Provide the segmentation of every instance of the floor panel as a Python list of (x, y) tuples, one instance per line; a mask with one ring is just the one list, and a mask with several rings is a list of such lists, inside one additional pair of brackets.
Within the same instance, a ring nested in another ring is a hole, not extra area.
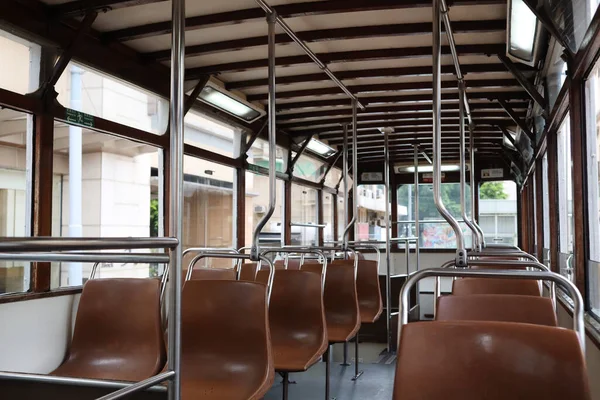
[[(391, 400), (392, 394), (395, 363), (389, 364), (361, 364), (361, 368), (364, 372), (363, 376), (356, 382), (351, 380), (354, 374), (354, 366), (342, 367), (337, 363), (333, 363), (331, 370), (331, 389), (330, 398), (338, 400)], [(324, 380), (325, 367), (324, 363), (319, 363), (306, 372), (290, 374), (290, 380), (298, 383), (289, 385), (289, 400), (324, 400)], [(276, 382), (273, 387), (264, 398), (264, 400), (278, 400), (282, 398), (282, 386), (280, 377), (276, 374)]]

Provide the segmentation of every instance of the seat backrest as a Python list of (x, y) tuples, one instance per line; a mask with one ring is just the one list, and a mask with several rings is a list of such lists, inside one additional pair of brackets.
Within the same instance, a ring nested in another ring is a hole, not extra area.
[(477, 261), (472, 261), (473, 264), (469, 266), (469, 268), (478, 270), (481, 269), (506, 270), (524, 270), (528, 268), (525, 266), (507, 265), (503, 263), (501, 262), (503, 261), (498, 261), (495, 264), (479, 265), (476, 264)]
[(194, 387), (202, 386), (199, 381), (220, 381), (227, 384), (227, 380), (215, 375), (231, 370), (235, 375), (243, 371), (243, 381), (238, 382), (240, 387), (253, 382), (256, 389), (245, 395), (241, 392), (239, 398), (259, 399), (270, 387), (274, 378), (274, 371), (269, 328), (266, 293), (267, 289), (265, 285), (256, 282), (191, 280), (185, 283), (182, 294), (181, 338), (182, 342), (182, 386), (186, 386), (185, 392), (192, 398), (206, 397), (204, 390), (194, 395)]
[(550, 326), (557, 326), (557, 320), (551, 299), (537, 296), (515, 295), (478, 294), (463, 296), (451, 295), (439, 297), (437, 301), (436, 316), (437, 321), (473, 320), (480, 321), (499, 321), (527, 323)]
[[(247, 281), (254, 282), (256, 278), (257, 263), (242, 263), (241, 266), (240, 281)], [(237, 268), (236, 266), (236, 272), (237, 270), (238, 266)]]
[(88, 280), (84, 285), (76, 317), (72, 341), (67, 359), (53, 374), (98, 379), (104, 379), (128, 381), (140, 381), (158, 373), (163, 366), (166, 358), (161, 325), (160, 300), (160, 283), (159, 279), (111, 278)]
[[(328, 264), (327, 269), (324, 296), (324, 301), (329, 340), (331, 342), (343, 342), (352, 338), (360, 327), (360, 320), (356, 286), (354, 260), (337, 260)], [(313, 272), (322, 273), (322, 265), (310, 263), (302, 265), (302, 269)]]
[(365, 260), (359, 258), (356, 284), (357, 288), (357, 292), (360, 314), (362, 323), (372, 323), (376, 321), (382, 313), (383, 307), (379, 278), (378, 267), (377, 261)]
[(232, 268), (196, 268), (192, 270), (191, 280), (236, 280), (237, 276), (237, 271)]
[(393, 400), (505, 400), (509, 399), (580, 400), (590, 400), (588, 381), (584, 358), (575, 332), (567, 329), (528, 324), (500, 322), (486, 322), (447, 321), (411, 323), (403, 326), (398, 351)]
[(452, 294), (457, 295), (484, 294), (504, 294), (519, 295), (540, 296), (541, 294), (539, 285), (537, 281), (518, 279), (474, 278), (465, 278), (453, 280), (453, 289)]
[[(322, 278), (317, 274), (300, 270), (276, 270), (274, 277), (269, 309), (271, 335), (274, 343), (291, 342), (285, 337), (303, 337), (304, 344), (308, 346), (314, 345), (323, 347), (323, 352), (327, 345), (326, 323), (322, 290)], [(257, 282), (267, 283), (269, 274), (269, 270), (260, 270), (257, 277)]]

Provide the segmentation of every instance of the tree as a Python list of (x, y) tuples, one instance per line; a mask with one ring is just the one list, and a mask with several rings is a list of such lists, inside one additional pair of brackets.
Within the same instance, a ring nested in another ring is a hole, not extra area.
[(491, 182), (487, 182), (483, 183), (480, 187), (480, 199), (496, 199), (503, 200), (508, 198), (508, 194), (504, 191), (504, 187), (503, 182), (499, 181), (495, 181)]
[(150, 208), (150, 237), (154, 237), (158, 236), (158, 229), (159, 207), (158, 199), (151, 199)]

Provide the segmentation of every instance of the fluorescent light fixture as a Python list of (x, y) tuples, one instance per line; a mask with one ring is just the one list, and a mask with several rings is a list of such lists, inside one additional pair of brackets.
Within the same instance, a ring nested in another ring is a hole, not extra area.
[(507, 18), (508, 18), (507, 41), (507, 54), (514, 59), (525, 64), (532, 65), (536, 62), (536, 40), (538, 36), (539, 28), (539, 23), (537, 18), (523, 0), (509, 0)]
[(198, 97), (198, 99), (218, 109), (243, 120), (247, 122), (252, 122), (265, 115), (264, 111), (257, 108), (250, 103), (243, 100), (228, 92), (223, 89), (207, 85), (203, 89)]
[[(441, 165), (441, 172), (457, 171), (460, 169), (458, 165)], [(418, 166), (418, 172), (423, 172), (428, 173), (433, 172), (433, 165), (426, 165), (422, 166)], [(414, 173), (415, 171), (415, 167), (413, 166), (409, 166), (405, 168), (405, 172)]]
[(322, 142), (316, 139), (312, 138), (309, 142), (307, 146), (307, 149), (311, 151), (324, 157), (329, 157), (335, 153), (335, 150), (329, 146)]

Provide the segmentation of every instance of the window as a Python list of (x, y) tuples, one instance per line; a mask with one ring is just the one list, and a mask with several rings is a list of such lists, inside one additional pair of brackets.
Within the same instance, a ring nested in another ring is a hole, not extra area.
[(185, 115), (185, 143), (197, 147), (216, 153), (232, 157), (238, 157), (241, 144), (241, 134), (235, 129), (192, 110)]
[(517, 188), (515, 183), (511, 181), (489, 181), (481, 184), (479, 191), (479, 224), (484, 234), (485, 239), (487, 243), (494, 244), (500, 243), (504, 244), (517, 245)]
[(345, 205), (344, 194), (340, 191), (337, 197), (338, 219), (338, 240), (341, 241), (344, 239), (344, 231), (346, 227), (348, 221), (346, 221), (347, 217), (347, 211)]
[(573, 201), (571, 149), (569, 117), (567, 116), (563, 122), (557, 134), (558, 181), (558, 205), (559, 227), (559, 265), (561, 273), (570, 278), (575, 279), (571, 269), (571, 265), (573, 250)]
[(386, 210), (385, 197), (385, 187), (382, 185), (358, 185), (358, 218), (357, 223), (358, 241), (374, 240), (381, 241), (386, 241), (386, 236), (385, 213)]
[[(231, 248), (235, 246), (234, 239), (235, 226), (234, 217), (234, 192), (235, 172), (233, 168), (213, 163), (209, 161), (188, 156), (184, 156), (184, 193), (183, 226), (183, 245), (184, 249), (192, 247)], [(220, 259), (208, 259), (208, 265), (212, 267), (231, 267), (231, 261)], [(185, 257), (182, 265), (186, 270), (193, 256)]]
[[(433, 184), (419, 184), (419, 232), (415, 232), (414, 185), (400, 185), (397, 190), (398, 206), (398, 233), (399, 237), (419, 236), (420, 248), (456, 248), (456, 238), (453, 230), (450, 226), (440, 215), (435, 205), (433, 197)], [(460, 185), (456, 183), (442, 183), (442, 199), (447, 209), (460, 223), (465, 239), (465, 245), (470, 248), (472, 241), (471, 231), (462, 220), (460, 204)], [(470, 210), (470, 191), (467, 185), (467, 210)]]
[[(302, 153), (294, 166), (293, 175), (296, 177), (311, 181), (316, 183), (320, 182), (322, 178), (326, 168), (326, 164), (318, 160), (311, 157), (306, 156)], [(292, 153), (292, 157), (295, 157), (295, 153)]]
[(546, 266), (550, 267), (550, 215), (549, 194), (548, 171), (548, 160), (547, 153), (543, 155), (542, 164), (542, 171), (543, 201), (543, 223), (544, 233), (543, 237), (544, 241), (543, 245), (544, 249), (543, 256), (544, 257), (543, 262)]
[(22, 94), (33, 92), (39, 87), (40, 46), (25, 40), (1, 30), (0, 31), (0, 53), (2, 56), (0, 63), (0, 88)]
[(589, 251), (589, 264), (588, 279), (590, 307), (595, 314), (600, 315), (600, 243), (598, 239), (600, 235), (600, 171), (599, 167), (600, 143), (600, 64), (596, 66), (586, 82), (587, 150), (587, 174), (588, 196), (587, 203), (588, 207)]
[[(318, 222), (317, 217), (317, 190), (303, 186), (292, 184), (291, 193), (291, 245), (307, 245), (318, 246), (319, 231), (316, 227)], [(302, 225), (315, 225), (315, 227), (301, 226)]]
[[(8, 109), (0, 109), (0, 134), (2, 138), (0, 144), (0, 237), (17, 237), (30, 236), (31, 230), (29, 219), (31, 204), (31, 189), (27, 183), (28, 166), (26, 161), (29, 142), (27, 133), (31, 126), (31, 116), (26, 114)], [(29, 282), (30, 264), (25, 262), (0, 261), (0, 294), (27, 291), (30, 287)]]
[(336, 168), (332, 168), (326, 176), (325, 179), (325, 186), (332, 188), (336, 188), (341, 179), (342, 175), (341, 170)]
[[(245, 201), (246, 207), (245, 242), (246, 246), (252, 245), (253, 234), (256, 227), (268, 210), (269, 204), (269, 179), (267, 176), (246, 172), (246, 196)], [(270, 219), (261, 231), (259, 238), (261, 245), (270, 246), (281, 246), (283, 242), (284, 210), (283, 211), (284, 197), (284, 182), (281, 180), (277, 180), (276, 189), (276, 206), (273, 214)]]
[(551, 18), (558, 30), (562, 35), (566, 43), (571, 50), (576, 53), (583, 40), (584, 36), (597, 8), (598, 4), (598, 0), (564, 0), (560, 1), (543, 1), (547, 13)]
[[(153, 232), (157, 235), (158, 184), (158, 150), (154, 147), (114, 136), (55, 122), (54, 157), (54, 171), (56, 175), (53, 195), (53, 235), (64, 237), (149, 237)], [(89, 263), (53, 263), (51, 288), (81, 285), (90, 275), (93, 265)], [(158, 266), (137, 264), (102, 264), (98, 270), (96, 277), (147, 277), (158, 274)], [(151, 218), (154, 206), (155, 219)], [(150, 252), (142, 249), (134, 251)]]
[(165, 133), (168, 125), (168, 101), (137, 87), (114, 78), (85, 66), (71, 62), (63, 73), (56, 85), (56, 90), (58, 94), (58, 100), (63, 106), (138, 129), (161, 135)]
[[(269, 142), (261, 139), (256, 139), (251, 148), (247, 152), (248, 160), (247, 158), (248, 163), (254, 165), (265, 168), (269, 167)], [(277, 172), (285, 173), (287, 168), (287, 150), (277, 146), (276, 152), (277, 156), (276, 161), (276, 168)]]
[(334, 220), (335, 216), (334, 212), (335, 208), (334, 208), (336, 197), (332, 194), (327, 192), (323, 192), (323, 223), (325, 224), (325, 228), (323, 230), (323, 239), (327, 246), (329, 242), (337, 240), (334, 236)]

